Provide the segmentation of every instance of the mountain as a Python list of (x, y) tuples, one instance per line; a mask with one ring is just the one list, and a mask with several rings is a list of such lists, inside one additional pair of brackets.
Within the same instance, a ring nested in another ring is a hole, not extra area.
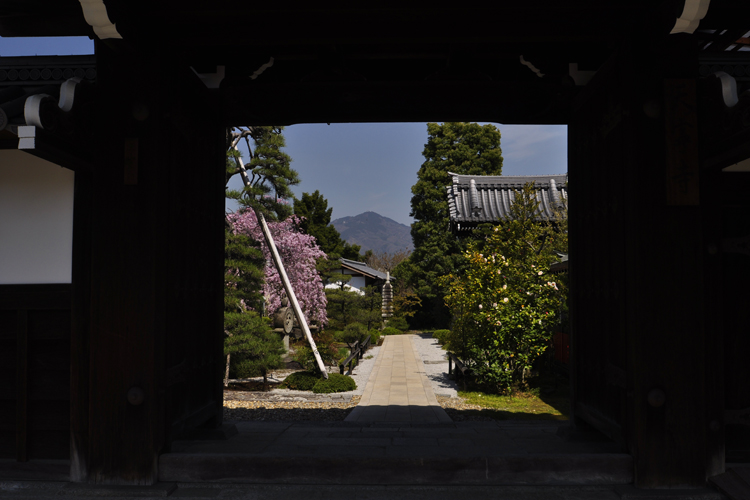
[(369, 249), (375, 252), (385, 252), (392, 253), (406, 249), (413, 250), (410, 227), (373, 212), (366, 212), (359, 215), (340, 218), (330, 222), (340, 234), (342, 239), (351, 244), (361, 245), (362, 254)]

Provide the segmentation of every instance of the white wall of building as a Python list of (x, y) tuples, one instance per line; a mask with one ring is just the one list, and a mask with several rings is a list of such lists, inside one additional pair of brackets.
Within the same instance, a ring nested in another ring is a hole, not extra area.
[(74, 182), (74, 172), (19, 150), (0, 150), (0, 284), (71, 283)]
[(365, 277), (363, 276), (352, 276), (352, 277), (348, 282), (348, 283), (351, 287), (356, 288), (362, 291), (364, 291), (365, 287)]

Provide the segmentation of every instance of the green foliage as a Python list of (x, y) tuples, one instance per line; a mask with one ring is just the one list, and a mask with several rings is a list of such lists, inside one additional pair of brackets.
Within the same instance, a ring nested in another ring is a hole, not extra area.
[(224, 306), (224, 327), (225, 333), (224, 354), (231, 358), (230, 372), (236, 377), (247, 377), (261, 375), (265, 378), (268, 371), (281, 365), (281, 357), (284, 351), (282, 340), (271, 328), (269, 319), (261, 316), (258, 312), (262, 306), (262, 298), (260, 291), (263, 281), (263, 272), (264, 258), (256, 242), (243, 235), (233, 234), (227, 229), (225, 233), (225, 283)]
[(396, 316), (389, 319), (386, 325), (390, 327), (396, 328), (403, 332), (408, 331), (409, 327), (407, 320), (402, 317)]
[[(225, 196), (237, 200), (241, 206), (260, 211), (268, 220), (284, 219), (292, 213), (291, 207), (283, 200), (294, 198), (290, 187), (299, 183), (298, 173), (291, 166), (292, 158), (280, 150), (285, 146), (285, 140), (282, 133), (283, 127), (264, 126), (231, 129), (230, 136), (232, 141), (245, 140), (249, 151), (249, 161), (244, 165), (249, 183), (240, 191), (228, 190)], [(240, 152), (231, 148), (228, 152), (226, 168), (226, 183), (233, 176), (241, 172)]]
[(436, 339), (440, 345), (444, 345), (447, 341), (450, 334), (450, 330), (445, 329), (441, 329), (433, 332), (432, 337)]
[[(324, 364), (329, 366), (337, 364), (339, 355), (338, 350), (335, 345), (335, 339), (331, 330), (323, 330), (313, 335), (318, 351)], [(295, 351), (294, 360), (299, 363), (306, 370), (317, 374), (321, 373), (313, 352), (305, 340), (293, 347)]]
[(302, 198), (294, 200), (294, 213), (303, 219), (300, 228), (307, 234), (314, 236), (320, 248), (328, 255), (330, 260), (337, 266), (340, 257), (352, 260), (361, 260), (359, 245), (352, 245), (342, 240), (339, 233), (334, 226), (330, 225), (331, 220), (332, 208), (328, 208), (328, 202), (317, 189), (313, 194), (303, 193)]
[(399, 335), (403, 333), (402, 331), (398, 329), (393, 327), (388, 326), (382, 330), (381, 333), (383, 336), (392, 335)]
[(287, 389), (305, 391), (311, 391), (315, 385), (320, 379), (320, 375), (309, 371), (304, 371), (302, 372), (295, 372), (285, 378), (281, 385)]
[(341, 333), (337, 336), (337, 340), (344, 342), (351, 348), (353, 347), (355, 343), (363, 341), (367, 334), (367, 329), (362, 323), (355, 322), (347, 325)]
[(417, 324), (447, 324), (448, 315), (442, 300), (447, 290), (438, 277), (460, 271), (464, 263), (462, 256), (466, 244), (448, 231), (449, 223), (449, 211), (445, 188), (452, 182), (448, 172), (470, 175), (501, 175), (503, 159), (500, 144), (500, 131), (492, 125), (481, 126), (475, 123), (428, 123), (428, 140), (422, 153), (425, 159), (418, 173), (418, 182), (412, 187), (411, 216), (416, 218), (411, 230), (414, 251), (401, 267), (401, 273), (422, 301), (421, 314), (417, 314)]
[(368, 333), (370, 336), (370, 344), (373, 345), (377, 345), (381, 337), (381, 331), (376, 329), (370, 329)]
[(330, 373), (328, 379), (319, 379), (312, 389), (313, 393), (332, 393), (353, 391), (357, 388), (356, 383), (351, 377), (335, 373)]
[[(227, 357), (227, 375), (231, 372), (237, 377), (263, 375), (265, 383), (267, 371), (280, 366), (284, 350), (281, 338), (271, 330), (269, 319), (260, 316), (264, 307), (261, 289), (263, 284), (265, 260), (257, 242), (244, 235), (233, 233), (228, 222), (225, 232), (225, 289), (224, 312), (225, 346), (224, 353)], [(296, 172), (290, 168), (291, 158), (280, 150), (285, 145), (280, 127), (253, 127), (228, 130), (229, 148), (225, 170), (226, 184), (236, 174), (245, 175), (250, 184), (241, 191), (226, 190), (227, 198), (236, 199), (242, 206), (250, 207), (263, 212), (271, 219), (277, 216), (283, 218), (291, 212), (282, 200), (291, 196), (290, 186), (299, 182)], [(250, 158), (243, 171), (243, 162), (238, 151), (232, 147), (244, 138), (247, 142)]]
[(344, 330), (348, 324), (357, 322), (363, 324), (366, 330), (378, 327), (382, 320), (382, 297), (375, 287), (370, 286), (365, 288), (365, 295), (360, 295), (354, 292), (337, 289), (326, 289), (327, 307), (326, 312), (330, 327), (339, 330)]
[(558, 278), (549, 272), (550, 264), (556, 259), (552, 249), (567, 249), (567, 235), (559, 225), (535, 220), (538, 208), (533, 185), (529, 184), (517, 196), (511, 208), (512, 219), (494, 228), (483, 244), (472, 243), (464, 254), (465, 264), (462, 274), (451, 274), (441, 279), (442, 284), (450, 290), (445, 299), (453, 315), (453, 328), (447, 336), (447, 349), (457, 353), (473, 370), (479, 383), (489, 392), (508, 392), (512, 387), (524, 384), (525, 374), (550, 345), (554, 324), (565, 301), (565, 288)]

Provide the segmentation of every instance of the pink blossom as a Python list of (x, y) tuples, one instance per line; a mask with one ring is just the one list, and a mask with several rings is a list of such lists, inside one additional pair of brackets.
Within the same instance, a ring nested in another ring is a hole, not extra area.
[[(294, 214), (283, 221), (277, 222), (268, 222), (268, 225), (290, 281), (302, 309), (308, 320), (317, 321), (323, 324), (327, 324), (326, 309), (327, 303), (322, 280), (315, 267), (317, 259), (326, 256), (317, 244), (314, 237), (303, 233), (299, 230), (299, 220)], [(255, 214), (251, 209), (241, 212), (228, 215), (236, 233), (244, 234), (259, 242), (266, 258), (265, 275), (265, 283), (263, 287), (263, 293), (266, 298), (266, 314), (273, 315), (281, 306), (282, 297), (286, 296), (281, 279), (271, 257), (270, 251), (267, 247)]]

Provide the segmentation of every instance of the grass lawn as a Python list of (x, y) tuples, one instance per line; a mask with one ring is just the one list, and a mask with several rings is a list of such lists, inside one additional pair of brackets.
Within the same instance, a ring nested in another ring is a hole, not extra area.
[(499, 396), (495, 394), (486, 394), (482, 392), (466, 391), (459, 391), (458, 396), (464, 400), (464, 404), (479, 406), (483, 410), (476, 410), (484, 416), (490, 417), (500, 420), (568, 420), (570, 398), (566, 396), (556, 395), (541, 397), (533, 393), (520, 393), (510, 396)]
[(501, 420), (565, 420), (569, 419), (570, 401), (568, 380), (558, 379), (555, 384), (555, 379), (550, 377), (539, 377), (539, 380), (532, 380), (530, 390), (526, 392), (521, 392), (511, 395), (498, 395), (488, 394), (478, 391), (459, 391), (458, 396), (463, 399), (464, 404), (482, 408), (475, 410), (485, 416)]

